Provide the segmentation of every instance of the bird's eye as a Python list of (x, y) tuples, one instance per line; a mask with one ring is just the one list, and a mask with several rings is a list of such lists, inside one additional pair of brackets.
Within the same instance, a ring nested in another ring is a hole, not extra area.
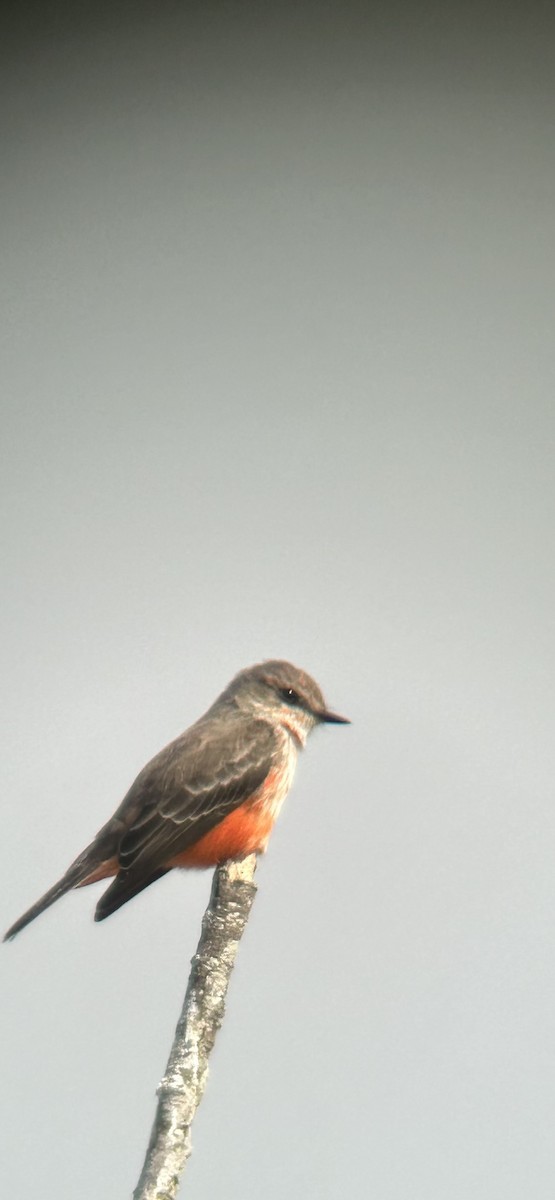
[(288, 704), (292, 705), (296, 705), (300, 704), (300, 698), (298, 694), (294, 689), (290, 688), (279, 689), (283, 698)]

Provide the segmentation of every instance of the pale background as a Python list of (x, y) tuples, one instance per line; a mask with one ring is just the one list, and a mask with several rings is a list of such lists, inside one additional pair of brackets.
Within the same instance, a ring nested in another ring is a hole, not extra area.
[[(311, 740), (258, 880), (260, 891), (232, 983), (228, 1010), (198, 1121), (185, 1191), (190, 1200), (370, 1196), (385, 1200), (552, 1200), (555, 1174), (554, 593), (554, 37), (548, 7), (300, 5), (120, 6), (110, 18), (95, 6), (25, 9), (4, 37), (2, 254), (4, 567), (2, 920), (5, 927), (57, 877), (105, 820), (144, 761), (202, 712), (237, 669), (266, 656), (285, 656), (315, 674), (330, 704), (354, 718), (350, 729), (327, 728)], [(18, 1199), (121, 1200), (135, 1185), (211, 880), (173, 874), (100, 926), (91, 924), (98, 888), (68, 897), (1, 952), (3, 1139), (0, 1191)]]

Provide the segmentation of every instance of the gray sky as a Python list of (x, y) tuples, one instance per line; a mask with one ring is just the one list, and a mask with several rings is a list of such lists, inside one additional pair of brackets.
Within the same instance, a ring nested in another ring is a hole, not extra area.
[[(553, 33), (543, 9), (373, 7), (301, 3), (290, 9), (238, 4), (132, 7), (95, 22), (85, 6), (66, 19), (29, 12), (5, 40), (2, 99), (3, 487), (3, 924), (7, 927), (63, 870), (109, 815), (144, 761), (201, 713), (237, 669), (263, 657), (287, 657), (315, 674), (330, 704), (354, 718), (352, 728), (322, 730), (310, 743), (258, 878), (260, 891), (232, 983), (228, 1011), (197, 1123), (187, 1185), (190, 1200), (374, 1196), (382, 1200), (552, 1200), (555, 1091), (554, 681), (554, 141)], [(24, 1200), (47, 1196), (121, 1200), (136, 1182), (209, 888), (209, 877), (172, 873), (100, 927), (91, 923), (97, 887), (66, 898), (1, 953), (3, 1134), (0, 1191)]]

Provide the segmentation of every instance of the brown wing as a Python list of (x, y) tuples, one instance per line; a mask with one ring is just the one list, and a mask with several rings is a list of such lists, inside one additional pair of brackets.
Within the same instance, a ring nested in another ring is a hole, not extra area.
[(275, 733), (271, 724), (227, 712), (222, 722), (213, 717), (203, 719), (158, 754), (141, 772), (106, 829), (117, 826), (122, 832), (117, 851), (120, 872), (98, 903), (95, 920), (101, 920), (165, 872), (165, 864), (172, 858), (186, 850), (253, 794), (260, 787), (273, 765), (278, 749)]

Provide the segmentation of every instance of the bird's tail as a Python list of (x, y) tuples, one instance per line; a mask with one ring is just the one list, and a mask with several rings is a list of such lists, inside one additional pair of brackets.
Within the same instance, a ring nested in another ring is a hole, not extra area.
[(74, 861), (63, 876), (10, 927), (4, 936), (3, 941), (11, 940), (24, 928), (49, 907), (70, 890), (89, 881), (89, 877), (97, 864), (96, 857), (92, 858), (91, 852), (94, 843)]

